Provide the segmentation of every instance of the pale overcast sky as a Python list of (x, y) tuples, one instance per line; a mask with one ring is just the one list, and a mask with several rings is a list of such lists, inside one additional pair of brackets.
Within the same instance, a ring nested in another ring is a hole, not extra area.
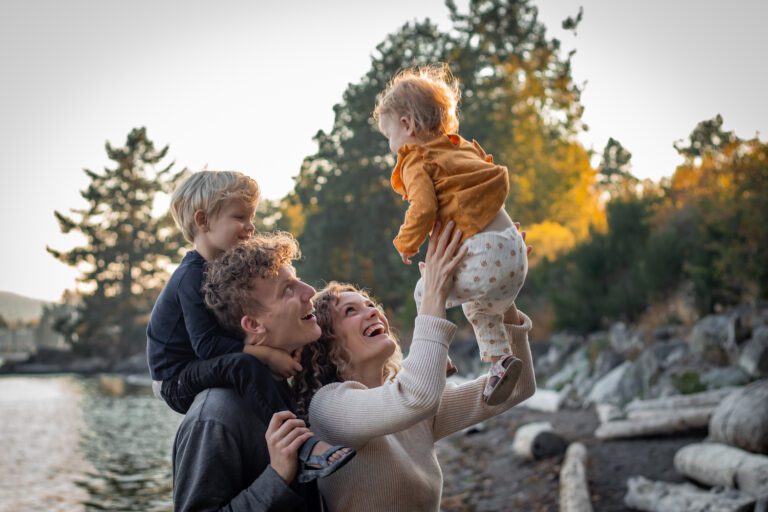
[[(267, 198), (279, 198), (290, 189), (303, 157), (315, 151), (311, 138), (319, 129), (331, 129), (332, 111), (348, 83), (357, 81), (369, 68), (370, 54), (380, 41), (407, 21), (429, 17), (443, 28), (450, 26), (442, 0), (340, 1), (201, 1), (3, 0), (0, 4), (0, 211), (4, 220), (0, 232), (4, 245), (0, 258), (0, 290), (56, 301), (64, 289), (73, 287), (77, 272), (54, 260), (45, 250), (46, 244), (64, 250), (78, 243), (78, 237), (60, 235), (53, 211), (85, 206), (78, 193), (88, 182), (81, 169), (101, 170), (108, 162), (102, 146), (107, 139), (120, 146), (131, 128), (144, 125), (157, 145), (170, 144), (170, 155), (180, 166), (240, 169), (258, 179)], [(581, 138), (585, 145), (600, 151), (610, 136), (617, 138), (632, 152), (636, 175), (655, 179), (671, 174), (679, 160), (671, 144), (688, 135), (696, 123), (721, 112), (728, 128), (745, 137), (768, 132), (768, 73), (764, 70), (768, 57), (768, 1), (650, 0), (548, 0), (538, 2), (542, 19), (553, 35), (563, 38), (565, 49), (577, 48), (573, 71), (577, 82), (588, 82), (582, 99), (589, 131)], [(575, 12), (584, 5), (584, 19), (575, 38), (561, 30), (560, 21)], [(463, 9), (468, 0), (456, 2)]]

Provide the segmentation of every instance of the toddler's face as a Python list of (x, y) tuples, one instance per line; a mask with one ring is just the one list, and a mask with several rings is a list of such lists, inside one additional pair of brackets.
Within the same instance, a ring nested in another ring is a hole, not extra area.
[(390, 150), (395, 153), (406, 143), (415, 141), (409, 121), (404, 117), (398, 118), (396, 114), (392, 113), (385, 113), (379, 119), (379, 130), (388, 138), (389, 142)]
[(255, 206), (239, 199), (232, 199), (225, 202), (215, 217), (208, 222), (208, 230), (205, 234), (212, 246), (222, 252), (227, 250), (243, 240), (249, 239), (252, 235), (254, 230), (253, 218), (255, 213)]

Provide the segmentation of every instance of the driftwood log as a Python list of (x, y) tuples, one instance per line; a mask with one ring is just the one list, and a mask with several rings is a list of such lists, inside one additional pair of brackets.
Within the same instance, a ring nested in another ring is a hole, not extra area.
[(680, 395), (644, 400), (634, 400), (625, 406), (625, 411), (629, 412), (643, 410), (668, 410), (712, 406), (717, 406), (721, 401), (734, 392), (743, 389), (742, 387), (729, 387), (719, 389), (685, 395)]
[(627, 483), (628, 491), (623, 501), (628, 507), (642, 511), (659, 512), (752, 512), (756, 502), (755, 498), (732, 489), (713, 490), (705, 491), (691, 484), (673, 484), (649, 480), (641, 476), (629, 478)]
[(718, 443), (695, 443), (684, 447), (677, 452), (674, 458), (674, 466), (677, 472), (706, 485), (736, 488), (756, 498), (768, 498), (768, 456), (758, 455), (733, 447)]
[(712, 416), (712, 411), (711, 407), (676, 410), (657, 411), (653, 414), (644, 416), (640, 418), (611, 421), (602, 424), (595, 430), (595, 437), (602, 439), (610, 439), (640, 437), (668, 434), (707, 427)]
[(537, 460), (562, 454), (566, 450), (567, 444), (563, 438), (552, 429), (552, 425), (548, 422), (538, 422), (524, 425), (517, 429), (513, 443), (513, 450), (522, 457), (528, 460)]
[(592, 506), (587, 483), (586, 466), (587, 451), (583, 444), (579, 443), (571, 443), (567, 449), (565, 459), (561, 468), (560, 475), (560, 512), (592, 512)]
[(752, 383), (721, 402), (712, 417), (709, 427), (710, 438), (715, 441), (735, 446), (754, 453), (768, 455), (768, 379), (764, 379)]

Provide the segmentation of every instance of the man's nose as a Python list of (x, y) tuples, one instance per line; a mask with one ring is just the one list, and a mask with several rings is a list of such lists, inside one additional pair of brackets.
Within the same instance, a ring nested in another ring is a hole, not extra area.
[(306, 300), (305, 301), (309, 300), (316, 294), (316, 290), (310, 285), (306, 283), (302, 282), (302, 292), (301, 297), (302, 295), (302, 300)]

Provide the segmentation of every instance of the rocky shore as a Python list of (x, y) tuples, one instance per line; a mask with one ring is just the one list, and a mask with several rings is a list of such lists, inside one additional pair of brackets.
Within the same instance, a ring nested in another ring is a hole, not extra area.
[[(546, 422), (568, 443), (580, 442), (586, 449), (586, 485), (591, 505), (583, 511), (668, 510), (698, 510), (679, 503), (697, 503), (692, 498), (670, 505), (669, 497), (678, 492), (706, 493), (704, 499), (732, 500), (718, 510), (766, 510), (768, 495), (768, 433), (768, 307), (764, 306), (744, 306), (726, 313), (708, 316), (691, 325), (661, 326), (649, 332), (617, 323), (607, 331), (581, 337), (559, 333), (546, 341), (532, 344), (540, 396), (469, 431), (456, 434), (438, 443), (438, 453), (444, 474), (443, 512), (526, 510), (537, 511), (567, 510), (560, 501), (561, 472), (565, 454), (529, 461), (513, 450), (513, 440), (520, 427), (535, 422)], [(726, 474), (731, 489), (705, 482), (700, 475), (684, 474), (678, 459), (681, 448), (689, 446), (689, 451), (697, 451), (704, 441), (716, 441), (746, 455), (755, 464), (749, 475), (751, 488)], [(452, 357), (459, 366), (476, 364), (468, 357), (472, 347), (460, 344), (452, 349)], [(748, 421), (743, 430), (749, 433), (721, 440), (713, 429), (726, 424), (731, 431)], [(748, 413), (738, 413), (730, 404), (752, 400)], [(646, 493), (641, 499), (628, 495), (631, 488)], [(748, 437), (750, 446), (736, 446)], [(766, 418), (760, 424), (748, 418)]]

